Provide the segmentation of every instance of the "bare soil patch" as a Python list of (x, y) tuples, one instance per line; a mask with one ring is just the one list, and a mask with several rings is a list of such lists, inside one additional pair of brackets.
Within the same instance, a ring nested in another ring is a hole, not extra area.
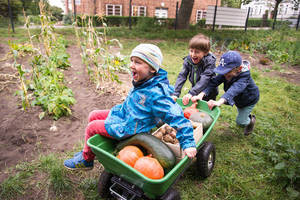
[(263, 64), (259, 61), (262, 59), (266, 59), (266, 56), (264, 55), (259, 54), (255, 54), (252, 56), (248, 55), (250, 54), (241, 53), (243, 59), (249, 60), (251, 64), (251, 67), (253, 67), (257, 68), (263, 72), (263, 76), (264, 75), (271, 77), (281, 77), (290, 82), (297, 85), (300, 85), (300, 66), (292, 66), (282, 65), (281, 68), (283, 70), (273, 69), (274, 63), (271, 61), (268, 62), (270, 63)]
[[(11, 79), (11, 83), (5, 84), (7, 77), (0, 77), (0, 86), (4, 86), (0, 93), (0, 115), (2, 120), (0, 122), (0, 183), (8, 176), (4, 169), (14, 166), (18, 163), (24, 161), (29, 161), (37, 158), (38, 155), (42, 153), (71, 151), (74, 145), (84, 140), (84, 133), (88, 115), (90, 111), (97, 109), (109, 109), (115, 105), (122, 102), (127, 91), (131, 84), (129, 74), (120, 74), (119, 77), (124, 83), (116, 89), (111, 88), (105, 92), (97, 91), (95, 84), (90, 82), (84, 65), (82, 65), (79, 48), (75, 46), (70, 46), (66, 51), (71, 55), (70, 60), (72, 67), (64, 72), (67, 84), (72, 90), (75, 96), (76, 102), (72, 107), (72, 116), (63, 117), (56, 121), (48, 116), (41, 120), (39, 118), (39, 114), (43, 110), (39, 107), (32, 107), (25, 111), (21, 109), (19, 97), (14, 94), (18, 88), (18, 79)], [(12, 75), (16, 74), (16, 70), (11, 67), (12, 59), (0, 62), (0, 74), (7, 74)], [(0, 43), (0, 58), (3, 58), (8, 51), (9, 47)], [(22, 58), (18, 61), (26, 66), (24, 67), (29, 67), (29, 57)], [(58, 131), (50, 131), (50, 127), (55, 125)]]

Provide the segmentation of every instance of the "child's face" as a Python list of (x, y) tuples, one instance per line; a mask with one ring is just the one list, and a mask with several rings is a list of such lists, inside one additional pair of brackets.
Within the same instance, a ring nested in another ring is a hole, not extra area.
[(155, 73), (155, 70), (145, 62), (141, 59), (133, 56), (132, 58), (131, 56), (131, 60), (130, 67), (131, 71), (133, 80), (136, 82), (143, 80), (154, 73)]
[(238, 76), (238, 75), (241, 71), (241, 67), (238, 67), (231, 70), (231, 71), (225, 74), (224, 75), (227, 81), (229, 81), (234, 77)]
[(207, 53), (205, 53), (202, 51), (198, 49), (192, 48), (191, 49), (190, 47), (189, 52), (190, 57), (191, 55), (192, 61), (194, 64), (198, 64), (201, 60), (203, 57), (207, 55)]

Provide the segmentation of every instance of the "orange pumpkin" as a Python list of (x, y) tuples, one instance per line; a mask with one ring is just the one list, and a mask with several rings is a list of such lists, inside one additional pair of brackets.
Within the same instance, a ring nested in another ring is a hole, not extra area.
[(184, 109), (184, 118), (185, 116), (188, 120), (192, 114), (200, 111), (195, 107), (197, 106), (197, 102), (191, 105), (191, 106)]
[(135, 169), (147, 177), (153, 179), (159, 179), (163, 178), (164, 174), (164, 172), (163, 168), (160, 164), (157, 159), (148, 156), (144, 156), (144, 157), (139, 158), (136, 162), (134, 166)]
[(117, 158), (118, 158), (126, 163), (131, 166), (134, 167), (134, 165), (139, 158), (143, 156), (144, 156), (142, 151), (137, 147), (136, 146), (128, 145), (130, 146), (126, 146), (122, 149), (120, 151), (117, 156)]

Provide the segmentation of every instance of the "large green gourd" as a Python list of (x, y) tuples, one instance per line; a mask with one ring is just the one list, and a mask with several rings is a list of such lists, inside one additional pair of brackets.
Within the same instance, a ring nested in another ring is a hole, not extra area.
[(204, 131), (205, 130), (207, 130), (209, 128), (213, 121), (212, 117), (208, 114), (204, 112), (196, 112), (198, 113), (193, 113), (190, 117), (189, 119), (192, 121), (202, 123)]
[(129, 138), (122, 141), (116, 146), (116, 150), (119, 151), (124, 147), (129, 145), (133, 145), (138, 146), (144, 148), (149, 154), (153, 154), (151, 155), (158, 160), (161, 165), (165, 170), (169, 170), (173, 168), (175, 164), (176, 160), (174, 153), (171, 150), (167, 145), (160, 140), (154, 136), (149, 134), (143, 133), (139, 134), (137, 134)]

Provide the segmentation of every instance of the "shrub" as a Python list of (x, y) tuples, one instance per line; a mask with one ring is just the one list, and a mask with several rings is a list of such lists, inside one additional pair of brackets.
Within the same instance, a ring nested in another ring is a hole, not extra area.
[(71, 25), (73, 21), (72, 20), (73, 18), (71, 13), (68, 14), (63, 16), (63, 23), (66, 25)]

